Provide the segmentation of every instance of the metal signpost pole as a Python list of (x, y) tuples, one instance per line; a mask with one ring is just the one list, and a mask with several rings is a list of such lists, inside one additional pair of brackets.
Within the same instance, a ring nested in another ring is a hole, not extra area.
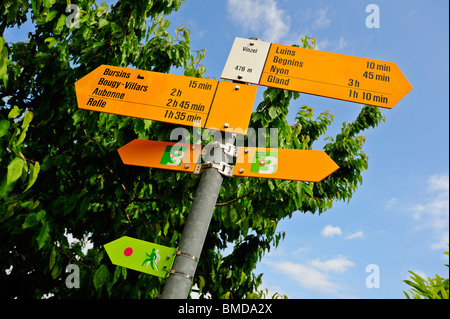
[[(193, 203), (180, 239), (179, 248), (172, 268), (165, 284), (161, 297), (163, 299), (186, 299), (189, 293), (206, 236), (220, 190), (224, 176), (220, 173), (216, 167), (206, 167), (202, 173)], [(234, 140), (234, 135), (227, 137), (227, 132), (224, 145), (233, 144)], [(221, 151), (220, 158), (227, 157), (222, 148), (215, 147), (214, 152)], [(228, 162), (228, 158), (225, 158), (225, 162)]]

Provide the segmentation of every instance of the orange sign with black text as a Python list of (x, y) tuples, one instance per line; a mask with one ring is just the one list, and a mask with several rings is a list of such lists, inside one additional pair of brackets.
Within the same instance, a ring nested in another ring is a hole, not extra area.
[(236, 38), (223, 71), (221, 78), (294, 91), (391, 109), (413, 88), (395, 63), (321, 51), (271, 43), (255, 40)]
[(198, 78), (104, 65), (102, 65), (75, 83), (78, 107), (83, 109), (176, 124), (223, 130), (227, 128), (247, 130), (257, 90), (255, 86)]

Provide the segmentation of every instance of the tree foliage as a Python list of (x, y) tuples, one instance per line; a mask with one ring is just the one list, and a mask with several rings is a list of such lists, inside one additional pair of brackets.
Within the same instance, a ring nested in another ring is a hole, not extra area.
[[(174, 125), (77, 109), (74, 83), (100, 65), (104, 64), (163, 72), (168, 72), (173, 68), (184, 68), (186, 76), (202, 77), (205, 72), (201, 62), (206, 50), (192, 52), (190, 48), (190, 32), (184, 25), (174, 30), (174, 35), (167, 31), (170, 23), (166, 16), (181, 6), (182, 0), (119, 1), (111, 7), (86, 0), (77, 1), (80, 11), (78, 23), (72, 23), (70, 12), (66, 12), (67, 0), (11, 0), (0, 3), (0, 31), (23, 24), (29, 12), (36, 27), (26, 43), (0, 38), (0, 176), (1, 180), (0, 203), (0, 296), (10, 298), (41, 298), (48, 295), (57, 298), (152, 298), (161, 293), (165, 280), (112, 265), (102, 246), (124, 235), (172, 247), (177, 246), (199, 179), (197, 175), (123, 165), (116, 150), (135, 138), (168, 141)], [(379, 109), (364, 105), (357, 119), (342, 124), (341, 132), (329, 140), (324, 149), (341, 168), (320, 183), (248, 178), (226, 178), (222, 187), (194, 281), (204, 297), (208, 292), (213, 298), (260, 298), (265, 293), (258, 290), (263, 276), (253, 272), (258, 261), (284, 238), (285, 233), (277, 231), (277, 222), (299, 212), (321, 213), (331, 208), (335, 200), (349, 200), (362, 181), (362, 172), (368, 168), (368, 157), (363, 151), (364, 137), (360, 135), (365, 129), (377, 126), (383, 119)], [(290, 91), (268, 88), (251, 119), (250, 126), (254, 128), (277, 128), (279, 148), (312, 149), (313, 143), (324, 135), (334, 117), (329, 111), (315, 117), (312, 109), (305, 106), (299, 108), (295, 123), (289, 124), (286, 120), (290, 103), (301, 95)], [(65, 267), (74, 263), (80, 267), (80, 288), (67, 288), (65, 284)], [(314, 49), (315, 40), (303, 36), (301, 47)], [(88, 238), (93, 247), (86, 252), (81, 247)], [(224, 257), (222, 251), (233, 246), (232, 252)], [(67, 234), (71, 234), (79, 241), (69, 242)]]
[[(436, 274), (434, 278), (427, 277), (427, 279), (422, 278), (421, 276), (417, 274), (412, 271), (407, 271), (411, 274), (410, 279), (412, 280), (403, 280), (410, 288), (409, 292), (411, 296), (407, 292), (403, 291), (407, 299), (411, 299), (411, 297), (414, 299), (449, 299), (449, 278), (442, 278)], [(449, 253), (447, 250), (444, 254), (448, 255)], [(444, 264), (448, 269), (449, 265)]]

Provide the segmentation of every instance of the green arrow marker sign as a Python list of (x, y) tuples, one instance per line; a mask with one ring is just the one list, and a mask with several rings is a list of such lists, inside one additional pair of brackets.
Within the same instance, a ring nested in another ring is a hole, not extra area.
[(104, 245), (104, 247), (113, 264), (163, 278), (165, 278), (169, 270), (170, 271), (174, 261), (176, 248), (171, 248), (125, 236)]

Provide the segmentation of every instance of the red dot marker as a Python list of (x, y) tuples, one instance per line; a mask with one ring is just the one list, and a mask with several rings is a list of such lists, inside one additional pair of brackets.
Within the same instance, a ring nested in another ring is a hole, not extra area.
[(127, 256), (127, 257), (132, 255), (133, 251), (134, 250), (130, 247), (126, 248), (124, 251), (124, 255)]

